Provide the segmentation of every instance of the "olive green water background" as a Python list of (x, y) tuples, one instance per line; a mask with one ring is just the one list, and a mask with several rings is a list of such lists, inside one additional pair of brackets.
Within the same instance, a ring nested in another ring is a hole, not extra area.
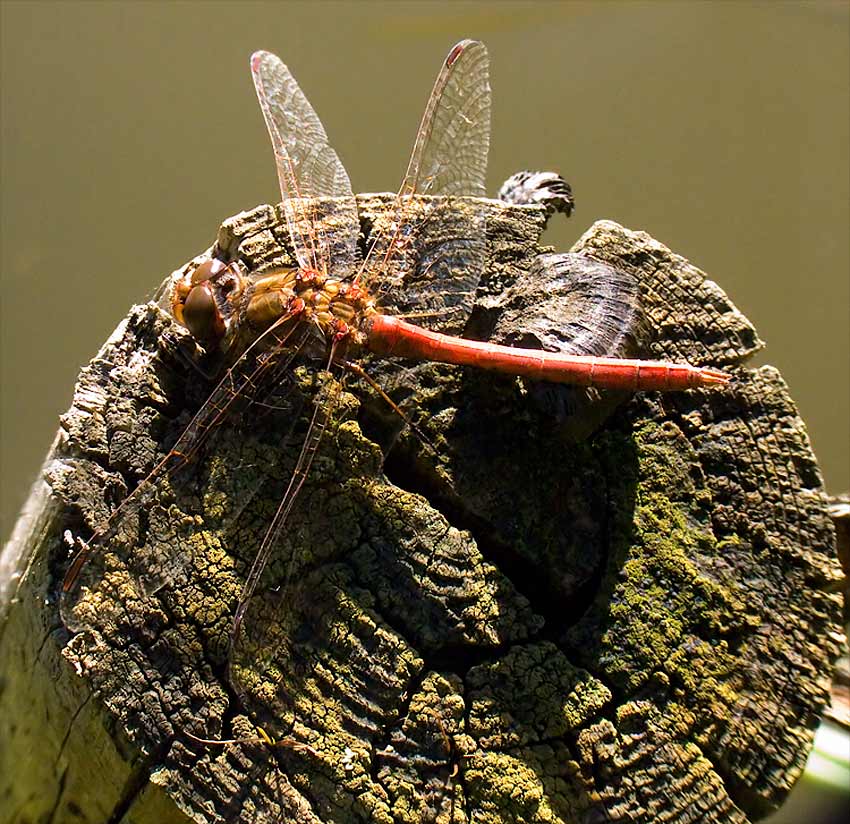
[(433, 78), (450, 45), (465, 36), (483, 39), (491, 51), (494, 110), (489, 192), (519, 168), (558, 169), (574, 186), (579, 207), (571, 222), (560, 221), (550, 240), (564, 250), (597, 218), (609, 218), (651, 234), (710, 273), (755, 323), (769, 346), (762, 359), (780, 367), (805, 418), (831, 491), (848, 489), (848, 304), (848, 5), (844, 3), (682, 3), (678, 2), (510, 3), (4, 2), (2, 6), (2, 412), (2, 497), (0, 533), (6, 537), (71, 396), (75, 375), (134, 302), (144, 301), (164, 276), (209, 244), (222, 218), (278, 196), (273, 160), (249, 75), (248, 56), (258, 47), (273, 50), (287, 62), (319, 114), (358, 192), (397, 188)]
[(548, 240), (564, 251), (595, 219), (608, 218), (649, 233), (708, 272), (755, 323), (768, 348), (760, 360), (780, 367), (806, 421), (831, 492), (850, 489), (850, 378), (848, 225), (850, 130), (850, 6), (845, 2), (350, 3), (158, 2), (15, 2), (1, 1), (2, 265), (0, 272), (0, 538), (7, 537), (71, 396), (75, 376), (134, 302), (144, 301), (169, 272), (209, 245), (222, 218), (278, 197), (274, 163), (249, 76), (248, 56), (259, 47), (276, 52), (287, 62), (325, 124), (357, 191), (394, 190), (399, 184), (433, 77), (451, 45), (465, 36), (483, 39), (491, 51), (494, 107), (489, 192), (518, 168), (559, 169), (574, 186), (579, 208), (570, 222), (560, 221)]

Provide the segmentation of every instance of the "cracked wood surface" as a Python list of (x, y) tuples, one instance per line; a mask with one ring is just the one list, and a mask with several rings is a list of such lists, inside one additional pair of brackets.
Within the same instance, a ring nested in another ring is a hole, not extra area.
[[(309, 369), (294, 370), (286, 387), (219, 429), (198, 461), (162, 483), (89, 563), (78, 595), (66, 606), (73, 632), (62, 626), (56, 597), (67, 560), (62, 531), (90, 534), (172, 443), (210, 388), (179, 355), (181, 336), (156, 305), (135, 308), (80, 377), (73, 402), (11, 546), (26, 546), (25, 569), (2, 631), (2, 798), (14, 821), (397, 822), (739, 821), (755, 819), (778, 805), (802, 770), (822, 711), (841, 638), (834, 535), (818, 469), (801, 420), (777, 370), (743, 364), (761, 345), (751, 325), (703, 273), (646, 235), (598, 222), (553, 269), (541, 265), (543, 209), (488, 203), (489, 262), (468, 329), (480, 337), (569, 349), (581, 338), (578, 282), (607, 263), (634, 280), (642, 305), (618, 350), (721, 366), (736, 374), (729, 388), (637, 396), (525, 385), (514, 379), (449, 367), (365, 362), (436, 448), (429, 450), (356, 383), (339, 390), (333, 425), (250, 609), (227, 677), (229, 629), (242, 579), (290, 472), (316, 381)], [(274, 209), (262, 207), (226, 221), (216, 244), (257, 268), (285, 262), (285, 233)], [(259, 728), (290, 743), (199, 746), (186, 733), (212, 738), (254, 736)], [(360, 198), (365, 230), (382, 216), (382, 198)]]

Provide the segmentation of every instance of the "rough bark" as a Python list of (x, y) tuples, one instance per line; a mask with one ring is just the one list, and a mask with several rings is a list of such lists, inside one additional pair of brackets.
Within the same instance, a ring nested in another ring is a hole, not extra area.
[[(723, 366), (736, 375), (729, 388), (627, 396), (525, 387), (520, 381), (441, 366), (367, 363), (433, 446), (427, 448), (358, 385), (318, 384), (337, 399), (332, 426), (248, 614), (227, 669), (231, 620), (243, 578), (293, 465), (315, 384), (308, 369), (219, 429), (190, 467), (162, 481), (90, 560), (80, 589), (59, 613), (58, 593), (68, 556), (62, 533), (89, 534), (166, 452), (211, 387), (182, 358), (181, 336), (155, 304), (135, 308), (80, 377), (74, 400), (31, 500), (34, 517), (21, 522), (4, 559), (23, 568), (3, 628), (0, 774), (10, 821), (389, 822), (748, 821), (778, 806), (803, 768), (815, 727), (828, 700), (831, 669), (842, 639), (833, 528), (806, 430), (776, 369), (742, 365), (761, 345), (751, 325), (703, 273), (647, 236), (601, 221), (573, 249), (636, 276), (643, 307), (629, 345), (655, 356)], [(513, 341), (546, 338), (545, 332), (570, 304), (535, 266), (544, 211), (488, 203), (488, 271), (467, 331)], [(285, 232), (274, 209), (265, 206), (225, 222), (216, 245), (258, 268), (286, 262)], [(256, 736), (258, 727), (286, 743), (201, 746), (186, 733), (211, 738)], [(381, 217), (383, 200), (371, 195), (360, 200), (365, 230)]]

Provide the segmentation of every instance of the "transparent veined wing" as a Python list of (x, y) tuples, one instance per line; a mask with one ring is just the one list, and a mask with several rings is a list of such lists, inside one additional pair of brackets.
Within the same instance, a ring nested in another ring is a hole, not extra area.
[[(251, 68), (256, 91), (273, 147), (280, 186), (283, 209), (299, 265), (303, 268), (315, 269), (343, 279), (355, 272), (358, 264), (357, 243), (360, 229), (356, 205), (349, 178), (337, 154), (329, 144), (326, 132), (319, 118), (286, 65), (276, 55), (259, 50), (251, 56)], [(317, 198), (338, 198), (333, 208), (333, 228), (318, 234), (314, 231), (315, 204), (310, 201)]]
[(459, 197), (484, 197), (490, 130), (491, 95), (489, 81), (489, 57), (483, 43), (465, 39), (452, 48), (442, 64), (423, 114), (410, 159), (393, 209), (375, 223), (373, 237), (361, 282), (368, 287), (385, 308), (441, 331), (456, 332), (462, 330), (485, 265), (486, 231), (483, 209), (469, 202), (415, 200), (414, 195), (435, 195)]
[(400, 191), (400, 195), (421, 194), (456, 196), (485, 196), (487, 158), (489, 147), (491, 112), (491, 94), (489, 82), (489, 59), (486, 47), (479, 41), (463, 40), (451, 49), (437, 77), (420, 124), (406, 173)]

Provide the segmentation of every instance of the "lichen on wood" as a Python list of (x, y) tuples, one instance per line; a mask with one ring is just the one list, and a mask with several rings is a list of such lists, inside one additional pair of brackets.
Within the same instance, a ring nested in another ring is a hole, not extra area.
[[(368, 390), (301, 365), (218, 430), (191, 465), (161, 479), (141, 506), (92, 557), (60, 623), (57, 596), (68, 554), (62, 533), (90, 534), (168, 449), (211, 388), (187, 363), (184, 337), (155, 304), (135, 308), (83, 373), (39, 490), (50, 506), (29, 536), (34, 550), (3, 635), (5, 776), (35, 739), (47, 756), (32, 766), (32, 780), (54, 788), (53, 798), (28, 794), (29, 780), (3, 783), (21, 821), (39, 819), (51, 807), (57, 820), (379, 822), (748, 821), (777, 806), (800, 773), (824, 705), (840, 637), (834, 538), (820, 476), (802, 423), (779, 373), (769, 367), (748, 369), (744, 361), (762, 346), (750, 324), (703, 273), (646, 235), (601, 221), (571, 251), (586, 268), (607, 264), (634, 281), (642, 302), (630, 345), (648, 355), (721, 366), (736, 376), (729, 388), (662, 394), (553, 396), (514, 379), (438, 365), (365, 363), (414, 421), (418, 434), (402, 426)], [(545, 210), (480, 201), (488, 220), (488, 259), (468, 331), (513, 341), (543, 334), (533, 312)], [(335, 398), (328, 433), (232, 649), (229, 634), (242, 582), (291, 473), (316, 392)], [(216, 248), (259, 269), (292, 261), (279, 210), (264, 206), (226, 221)], [(386, 198), (369, 195), (358, 202), (365, 232), (386, 216)], [(50, 718), (39, 725), (19, 712), (32, 685)], [(555, 289), (546, 290), (545, 318), (567, 311)], [(197, 739), (250, 738), (252, 742), (203, 746)], [(260, 731), (281, 741), (273, 746), (256, 740)]]

